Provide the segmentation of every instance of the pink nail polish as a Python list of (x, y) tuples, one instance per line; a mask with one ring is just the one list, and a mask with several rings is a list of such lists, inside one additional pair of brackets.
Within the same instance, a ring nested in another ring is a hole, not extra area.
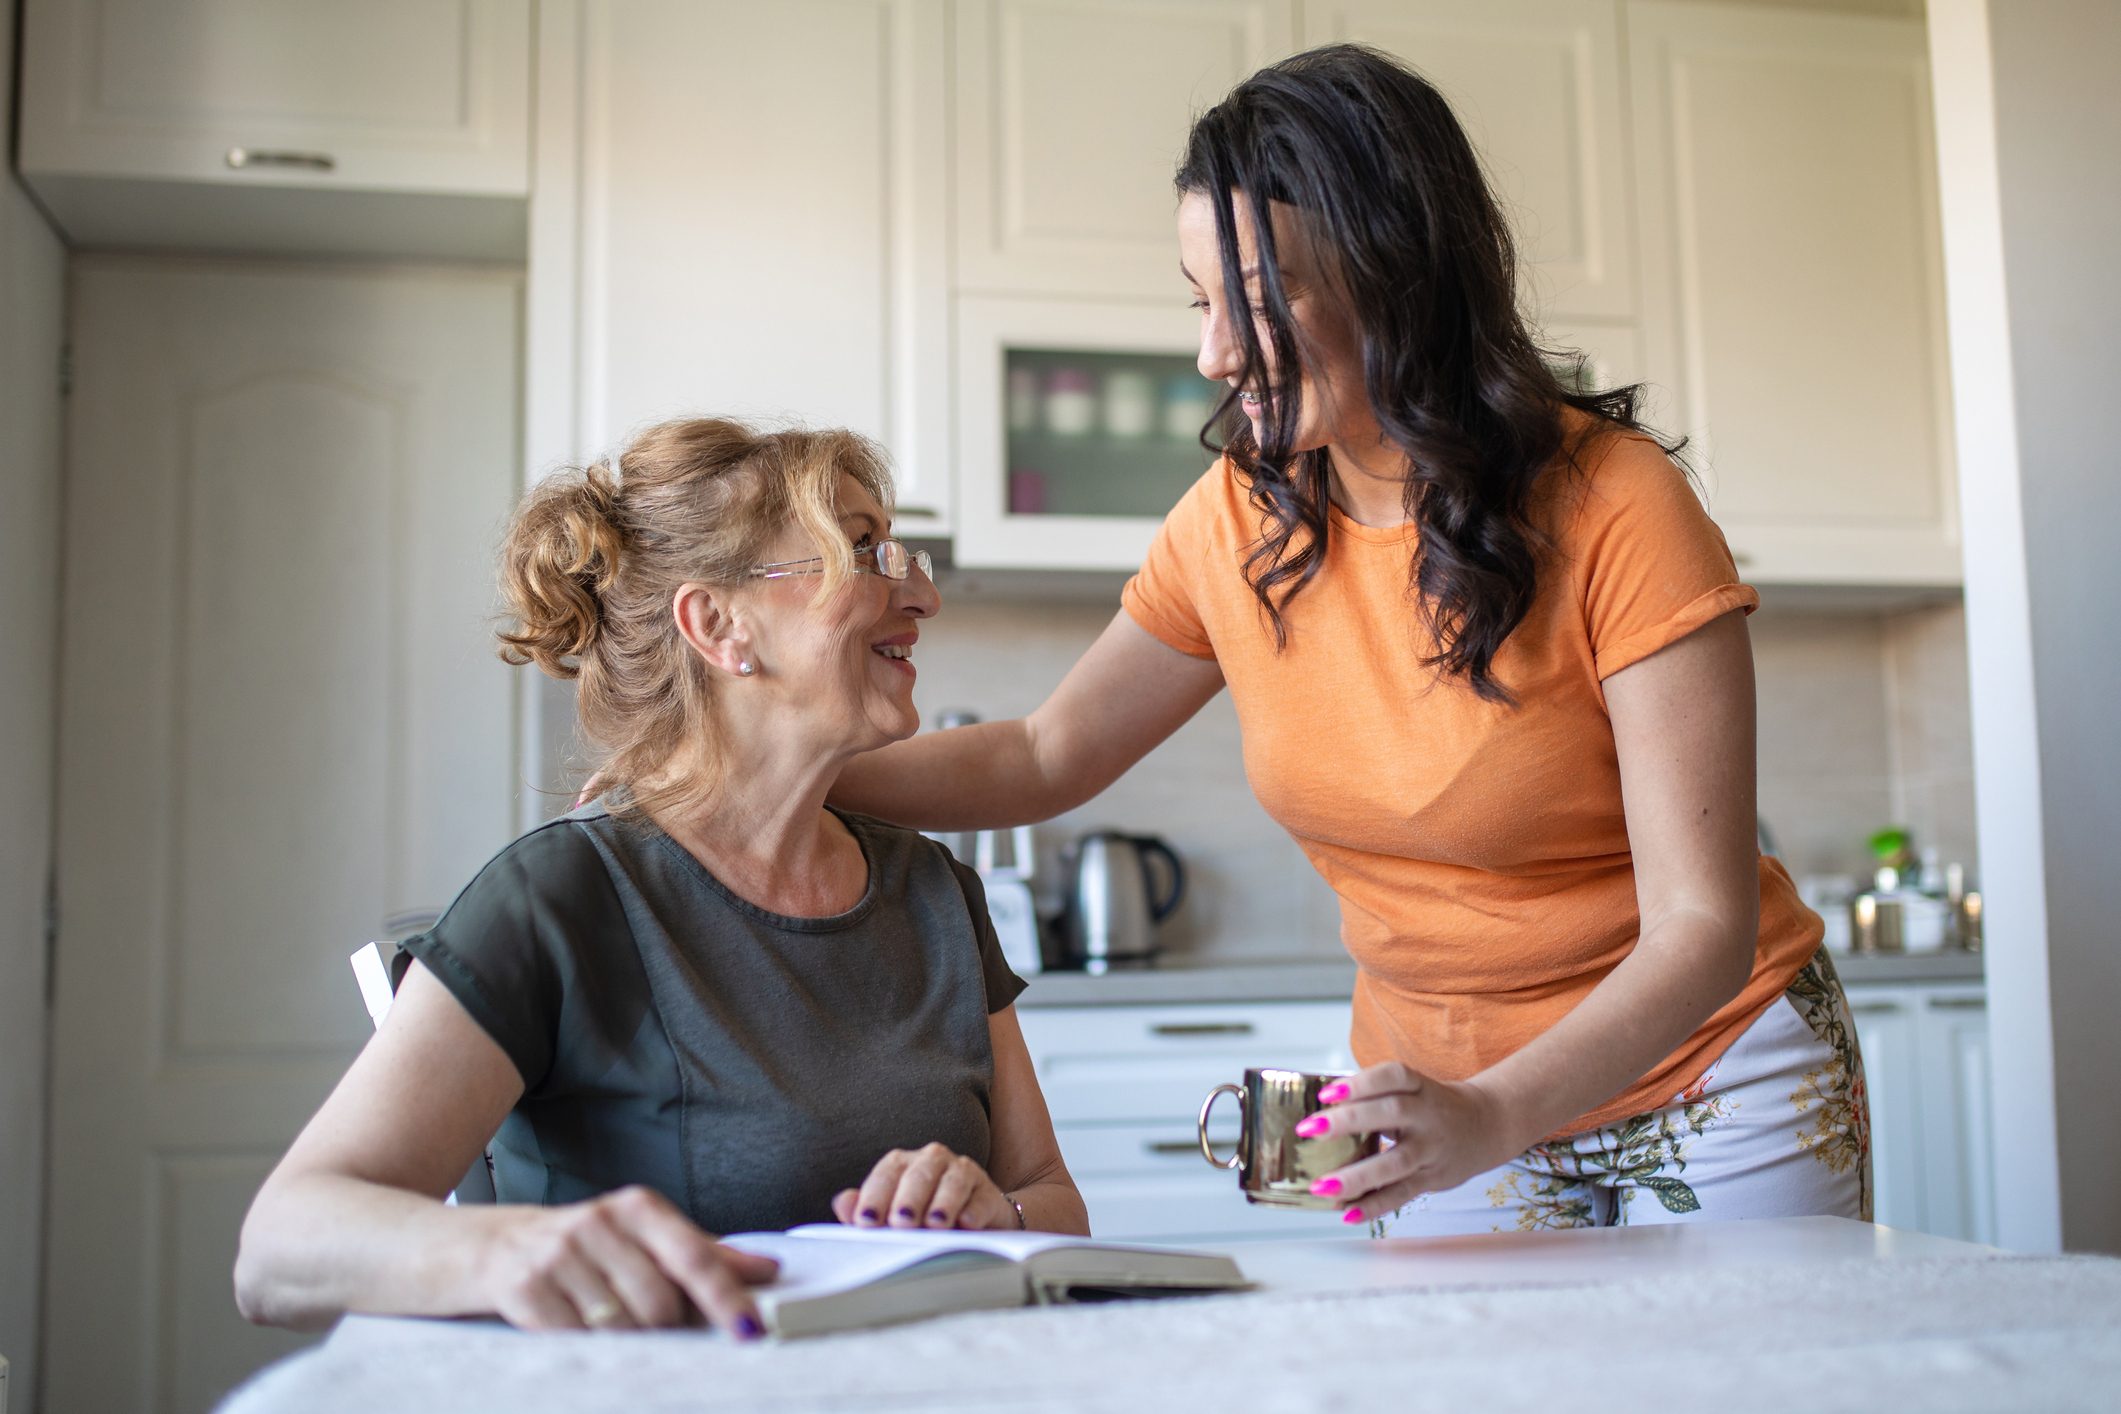
[(1313, 1195), (1322, 1196), (1333, 1196), (1338, 1194), (1342, 1191), (1343, 1185), (1341, 1180), (1333, 1176), (1328, 1176), (1318, 1180), (1311, 1185), (1309, 1190)]
[(1294, 1126), (1294, 1132), (1298, 1137), (1313, 1138), (1329, 1133), (1331, 1128), (1330, 1118), (1324, 1115), (1314, 1114), (1303, 1119)]
[(1350, 1208), (1344, 1212), (1342, 1220), (1344, 1224), (1351, 1225), (1365, 1221), (1363, 1211), (1359, 1208)]
[(1351, 1091), (1347, 1082), (1335, 1081), (1321, 1088), (1319, 1092), (1319, 1099), (1326, 1103), (1334, 1103), (1347, 1099)]

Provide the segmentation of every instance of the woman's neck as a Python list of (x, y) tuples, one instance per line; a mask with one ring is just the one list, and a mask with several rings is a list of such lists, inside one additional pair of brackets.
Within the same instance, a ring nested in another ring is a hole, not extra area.
[(815, 749), (815, 744), (735, 732), (725, 734), (711, 766), (694, 768), (701, 779), (712, 778), (712, 789), (686, 804), (653, 815), (658, 826), (694, 855), (717, 879), (747, 901), (769, 911), (800, 917), (830, 916), (851, 909), (867, 890), (866, 866), (860, 847), (843, 824), (823, 807), (826, 795), (845, 762), (842, 753)]
[(1408, 468), (1406, 455), (1373, 428), (1358, 437), (1328, 443), (1329, 464), (1328, 493), (1334, 504), (1346, 515), (1363, 526), (1387, 527), (1405, 524), (1410, 518), (1405, 502)]

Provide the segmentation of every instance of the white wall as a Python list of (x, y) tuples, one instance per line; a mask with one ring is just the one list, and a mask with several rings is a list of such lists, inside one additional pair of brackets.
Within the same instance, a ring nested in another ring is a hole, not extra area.
[(2111, 62), (2121, 51), (2121, 9), (2107, 0), (1930, 0), (1930, 18), (1967, 558), (1968, 630), (1977, 790), (1987, 899), (1999, 1237), (2009, 1247), (2121, 1250), (2121, 1205), (2113, 1197), (2121, 1160), (2121, 1112), (2110, 1096), (2121, 1062), (2121, 879), (2110, 855), (2121, 834), (2121, 738), (2114, 721), (2121, 683), (2114, 618), (2121, 568), (2110, 541), (2121, 520), (2121, 409), (2111, 393), (2112, 331), (2121, 320), (2121, 279), (2112, 234), (2121, 228), (2121, 93), (2112, 85)]
[[(60, 244), (13, 180), (0, 175), (0, 607), (0, 762), (6, 762), (9, 800), (0, 814), (0, 1354), (10, 1361), (10, 1414), (27, 1414), (34, 1370), (41, 1249), (46, 984), (42, 913), (50, 861), (59, 529), (60, 417), (57, 376), (63, 310), (64, 258)], [(0, 6), (0, 152), (12, 150), (6, 87), (12, 72), (13, 6)]]

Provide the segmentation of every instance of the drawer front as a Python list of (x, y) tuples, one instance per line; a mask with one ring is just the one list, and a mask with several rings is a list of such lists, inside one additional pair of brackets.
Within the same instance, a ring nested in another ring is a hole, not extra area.
[(1368, 1224), (1344, 1224), (1336, 1213), (1267, 1208), (1247, 1204), (1228, 1175), (1220, 1182), (1168, 1176), (1108, 1180), (1080, 1185), (1093, 1235), (1105, 1240), (1183, 1244), (1221, 1244), (1296, 1238), (1361, 1238), (1367, 1236)]
[(1347, 1043), (1351, 1009), (1341, 1002), (1210, 1006), (1040, 1009), (1019, 1013), (1023, 1031), (1055, 1125), (1182, 1122), (1188, 1134), (1199, 1105), (1217, 1084), (1242, 1082), (1244, 1069), (1260, 1065), (1335, 1072), (1353, 1067)]
[[(1242, 1196), (1235, 1173), (1211, 1168), (1197, 1151), (1189, 1118), (1186, 1123), (1092, 1127), (1058, 1131), (1064, 1156), (1088, 1207), (1092, 1233), (1101, 1238), (1126, 1241), (1219, 1242), (1298, 1237), (1362, 1236), (1367, 1226), (1345, 1224), (1334, 1211), (1291, 1210), (1250, 1204)], [(1215, 1134), (1218, 1152), (1228, 1152), (1235, 1140), (1234, 1121)]]

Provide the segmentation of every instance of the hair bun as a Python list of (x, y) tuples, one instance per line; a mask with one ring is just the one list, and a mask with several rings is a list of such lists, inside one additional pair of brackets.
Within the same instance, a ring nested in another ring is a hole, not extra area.
[(501, 587), (515, 626), (499, 632), (501, 658), (513, 665), (531, 663), (555, 677), (573, 680), (579, 673), (579, 660), (595, 642), (603, 621), (603, 598), (618, 570), (624, 539), (618, 525), (619, 483), (609, 467), (598, 463), (580, 471), (551, 476), (526, 495), (508, 529), (502, 551)]

